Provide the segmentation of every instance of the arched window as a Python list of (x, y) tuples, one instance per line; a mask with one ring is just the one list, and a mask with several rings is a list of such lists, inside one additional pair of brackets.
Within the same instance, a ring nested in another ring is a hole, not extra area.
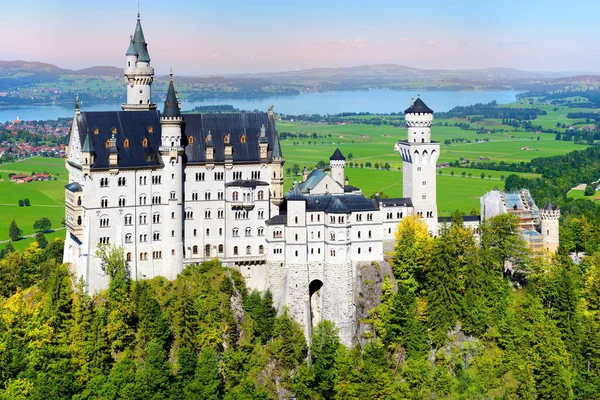
[(140, 214), (139, 219), (139, 224), (142, 225), (146, 224), (147, 222), (147, 218), (146, 214)]
[(264, 200), (264, 191), (260, 190), (262, 191), (259, 191), (257, 196), (258, 200)]
[(263, 227), (259, 227), (257, 233), (258, 231), (258, 236), (264, 236), (264, 229)]
[(209, 200), (211, 199), (211, 195), (210, 192), (205, 192), (205, 200)]
[(197, 235), (197, 229), (194, 229), (193, 232), (193, 236), (196, 237)]
[(238, 246), (234, 246), (233, 250), (233, 254), (236, 255), (238, 255)]
[(107, 208), (108, 206), (108, 199), (109, 198), (105, 197), (101, 199), (101, 207), (103, 208)]
[(198, 254), (198, 246), (196, 245), (194, 245), (192, 250), (193, 254)]
[(211, 211), (210, 209), (206, 209), (205, 212), (205, 219), (210, 219), (211, 217)]
[(119, 197), (118, 201), (119, 207), (124, 207), (126, 205), (126, 201), (125, 197), (121, 196), (122, 197)]
[(232, 236), (235, 237), (239, 237), (239, 229), (237, 228), (233, 228), (232, 232)]
[(205, 257), (210, 257), (211, 250), (211, 246), (208, 244), (206, 245), (205, 246)]
[(159, 224), (160, 222), (160, 214), (158, 213), (154, 213), (153, 216), (153, 223), (155, 224)]
[(234, 201), (238, 201), (239, 197), (239, 195), (237, 191), (234, 191), (232, 195), (232, 200)]
[(77, 224), (80, 225), (82, 224), (82, 217), (80, 216), (78, 216), (77, 220)]
[(372, 238), (372, 231), (368, 231), (368, 237), (371, 238)]
[(223, 253), (224, 249), (224, 247), (221, 243), (218, 247), (218, 251), (219, 253)]
[(264, 247), (265, 246), (261, 245), (259, 247), (259, 254), (264, 254)]
[(128, 252), (126, 257), (126, 261), (131, 262), (132, 260), (132, 253), (130, 252)]
[(251, 246), (248, 245), (246, 248), (246, 255), (250, 255), (251, 253)]
[(128, 148), (130, 144), (129, 139), (126, 138), (123, 143), (124, 147), (127, 148)]
[(191, 134), (188, 138), (188, 142), (189, 144), (193, 144), (195, 140), (193, 136)]
[(245, 235), (246, 237), (250, 237), (252, 236), (251, 233), (251, 228), (246, 228), (245, 231)]
[(242, 143), (246, 143), (246, 135), (244, 134), (243, 133), (240, 139), (241, 144)]
[(126, 225), (132, 225), (132, 215), (128, 214), (126, 216), (125, 214), (124, 223)]
[(264, 219), (264, 210), (260, 209), (262, 210), (258, 210), (258, 218), (260, 219)]
[(148, 146), (148, 142), (147, 138), (144, 138), (142, 141), (142, 145), (143, 147), (147, 147)]

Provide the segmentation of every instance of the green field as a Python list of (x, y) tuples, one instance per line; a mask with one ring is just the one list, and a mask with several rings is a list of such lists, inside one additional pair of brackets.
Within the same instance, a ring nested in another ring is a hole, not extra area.
[[(34, 233), (33, 222), (43, 217), (47, 217), (51, 220), (53, 229), (61, 227), (61, 221), (65, 214), (64, 207), (64, 186), (67, 182), (67, 174), (64, 164), (64, 159), (42, 158), (33, 158), (26, 160), (8, 164), (0, 165), (0, 176), (3, 180), (0, 184), (0, 241), (9, 240), (8, 232), (11, 221), (15, 220), (25, 236)], [(58, 180), (33, 182), (24, 184), (18, 184), (11, 182), (8, 176), (9, 173), (21, 173), (30, 174), (34, 172), (39, 173), (46, 171)], [(18, 207), (18, 200), (28, 198), (32, 205), (28, 207)], [(31, 239), (23, 239), (15, 244), (16, 248), (32, 241)], [(64, 236), (64, 231), (58, 231), (59, 236)], [(48, 235), (49, 239), (55, 236)]]
[[(383, 192), (391, 197), (402, 197), (402, 163), (398, 152), (394, 150), (394, 145), (397, 141), (406, 138), (407, 129), (386, 125), (351, 124), (341, 125), (318, 123), (290, 122), (279, 121), (278, 127), (279, 132), (301, 133), (323, 135), (325, 138), (307, 139), (288, 139), (280, 141), (286, 162), (286, 169), (294, 164), (311, 169), (320, 160), (326, 162), (338, 146), (344, 155), (352, 154), (354, 158), (347, 161), (346, 173), (352, 185), (359, 187), (366, 196), (376, 192)], [(479, 134), (452, 126), (436, 126), (432, 126), (432, 139), (441, 142), (441, 153), (438, 163), (455, 161), (465, 158), (477, 162), (487, 162), (478, 158), (492, 157), (489, 161), (511, 163), (527, 162), (534, 158), (559, 155), (587, 147), (573, 142), (556, 141), (553, 134), (537, 134), (529, 132), (513, 131), (510, 127), (502, 126), (506, 132)], [(441, 169), (442, 175), (438, 177), (438, 206), (440, 215), (447, 215), (457, 208), (467, 213), (473, 207), (479, 208), (479, 197), (495, 186), (503, 188), (502, 176), (507, 177), (511, 172), (480, 169), (448, 167)], [(389, 162), (391, 167), (390, 171), (361, 168), (348, 168), (350, 161), (354, 164), (377, 163), (382, 166)], [(471, 142), (444, 144), (445, 139), (462, 138)], [(495, 124), (499, 126), (501, 121), (485, 120), (486, 124)], [(537, 174), (518, 174), (527, 178), (537, 177)], [(286, 179), (286, 188), (291, 187), (293, 179)], [(552, 114), (549, 119), (546, 123), (551, 123), (556, 118)], [(566, 119), (566, 112), (561, 116), (563, 123)], [(442, 120), (451, 124), (456, 121)], [(479, 177), (483, 171), (485, 179)], [(461, 176), (464, 171), (466, 176)]]
[(600, 191), (595, 191), (594, 195), (590, 196), (585, 196), (584, 194), (585, 190), (570, 190), (567, 194), (568, 199), (569, 198), (578, 199), (586, 199), (592, 201), (596, 201), (595, 199), (600, 197)]

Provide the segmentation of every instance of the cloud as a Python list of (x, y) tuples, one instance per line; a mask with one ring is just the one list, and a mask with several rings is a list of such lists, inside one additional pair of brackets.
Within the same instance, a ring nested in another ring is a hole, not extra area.
[(367, 40), (366, 40), (358, 38), (352, 42), (352, 47), (358, 49), (362, 49), (366, 48), (368, 43)]

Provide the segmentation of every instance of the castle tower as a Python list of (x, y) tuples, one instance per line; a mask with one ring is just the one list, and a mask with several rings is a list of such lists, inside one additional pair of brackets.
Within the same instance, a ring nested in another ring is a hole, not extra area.
[[(279, 214), (279, 208), (282, 203), (284, 198), (283, 193), (284, 171), (283, 172), (284, 164), (284, 158), (281, 149), (277, 132), (275, 132), (274, 138), (274, 142), (272, 145), (272, 166), (271, 191), (272, 189), (271, 198), (272, 206), (270, 215), (273, 216)], [(268, 111), (268, 117), (270, 121), (274, 121), (275, 115), (271, 106)]]
[(559, 243), (559, 227), (560, 209), (549, 201), (544, 208), (540, 210), (541, 226), (541, 232), (543, 239), (543, 244), (545, 249), (553, 254), (558, 249)]
[(344, 187), (344, 170), (346, 163), (345, 158), (338, 147), (330, 158), (331, 177), (341, 186)]
[(124, 111), (142, 110), (151, 110), (156, 109), (156, 104), (152, 103), (151, 96), (151, 87), (154, 75), (154, 71), (150, 64), (150, 59), (140, 20), (140, 15), (138, 10), (137, 23), (134, 34), (130, 39), (129, 47), (126, 53), (126, 65), (124, 71), (124, 75), (127, 88), (127, 102), (121, 106)]
[(183, 121), (173, 84), (172, 74), (171, 72), (168, 92), (163, 111), (160, 118), (161, 126), (161, 144), (159, 150), (163, 165), (163, 195), (166, 199), (167, 205), (164, 215), (164, 251), (170, 262), (165, 266), (167, 270), (160, 274), (170, 279), (175, 279), (178, 273), (182, 271), (183, 261), (183, 168), (183, 153), (184, 149), (181, 144), (182, 125)]
[(436, 194), (436, 163), (439, 156), (440, 146), (439, 142), (431, 142), (431, 127), (433, 120), (433, 111), (418, 97), (405, 112), (405, 119), (408, 129), (408, 135), (407, 140), (402, 140), (398, 142), (399, 151), (403, 161), (403, 197), (412, 199), (415, 214), (425, 219), (431, 235), (437, 235), (438, 229), (438, 220)]

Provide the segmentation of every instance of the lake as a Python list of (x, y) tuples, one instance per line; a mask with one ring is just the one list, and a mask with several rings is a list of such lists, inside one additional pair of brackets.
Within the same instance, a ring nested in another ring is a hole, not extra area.
[[(266, 111), (270, 105), (274, 105), (275, 112), (279, 113), (296, 115), (305, 114), (336, 114), (344, 112), (360, 112), (383, 113), (400, 112), (409, 107), (411, 97), (415, 98), (420, 94), (424, 102), (435, 111), (447, 111), (456, 106), (464, 106), (479, 103), (488, 103), (495, 100), (500, 104), (514, 102), (519, 91), (508, 90), (502, 91), (467, 91), (463, 92), (449, 91), (410, 91), (406, 90), (400, 91), (381, 89), (374, 89), (363, 91), (349, 91), (304, 93), (294, 96), (278, 96), (256, 99), (207, 99), (202, 101), (182, 102), (182, 111), (190, 110), (197, 106), (230, 104), (236, 108), (251, 111), (255, 110)], [(23, 120), (46, 120), (73, 116), (73, 106), (56, 105), (0, 109), (0, 121), (12, 121), (18, 117)], [(102, 111), (121, 110), (120, 103), (94, 103), (92, 104), (82, 104), (82, 110), (89, 111)], [(158, 108), (162, 109), (162, 101)]]

